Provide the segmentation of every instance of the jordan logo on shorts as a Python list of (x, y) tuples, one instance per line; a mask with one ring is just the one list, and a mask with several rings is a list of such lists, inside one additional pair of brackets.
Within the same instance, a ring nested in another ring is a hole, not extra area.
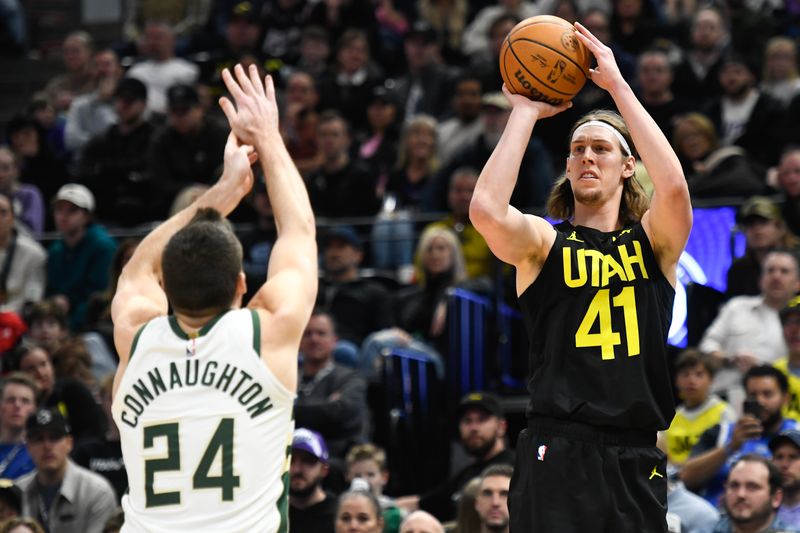
[(665, 477), (661, 474), (657, 472), (657, 466), (654, 466), (653, 469), (650, 474), (649, 479), (651, 480), (655, 477), (659, 477), (661, 478)]
[(544, 458), (547, 451), (547, 445), (541, 445), (538, 447), (537, 456), (537, 460), (542, 461), (544, 461)]

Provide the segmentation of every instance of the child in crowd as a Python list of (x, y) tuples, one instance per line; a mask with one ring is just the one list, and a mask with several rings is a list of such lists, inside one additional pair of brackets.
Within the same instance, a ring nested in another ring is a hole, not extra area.
[[(384, 450), (370, 443), (353, 446), (346, 457), (346, 477), (352, 488), (368, 490), (378, 498), (383, 512), (384, 524), (383, 533), (397, 533), (404, 514), (402, 510), (396, 506), (394, 500), (383, 494), (383, 490), (388, 481), (389, 474), (386, 462), (386, 456)], [(368, 486), (358, 486), (366, 482)]]

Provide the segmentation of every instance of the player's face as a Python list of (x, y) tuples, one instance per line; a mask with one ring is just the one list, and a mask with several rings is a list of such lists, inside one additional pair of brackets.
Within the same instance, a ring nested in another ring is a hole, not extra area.
[(784, 339), (789, 349), (789, 354), (792, 356), (800, 355), (800, 314), (794, 312), (785, 317), (782, 324)]
[(701, 364), (694, 365), (696, 366), (681, 369), (677, 374), (676, 379), (676, 383), (680, 397), (687, 406), (692, 407), (698, 406), (707, 398), (712, 379), (705, 366)]
[(732, 522), (740, 526), (748, 524), (756, 524), (762, 521), (766, 521), (780, 502), (780, 494), (771, 495), (768, 480), (768, 470), (763, 464), (749, 461), (744, 461), (735, 465), (730, 472), (725, 491), (724, 503)]
[(363, 496), (357, 495), (346, 498), (341, 504), (336, 519), (336, 533), (380, 533), (383, 526), (382, 517), (377, 514), (373, 506), (367, 498)]
[(616, 136), (606, 128), (598, 126), (587, 126), (579, 130), (578, 134), (573, 137), (570, 147), (570, 154), (567, 160), (567, 174), (576, 202), (589, 206), (600, 206), (616, 196), (621, 196), (623, 180), (632, 176), (635, 162), (633, 158), (624, 156)]
[(780, 186), (788, 196), (793, 198), (800, 195), (800, 151), (789, 153), (783, 157), (778, 168), (778, 179)]
[(772, 461), (781, 472), (782, 476), (782, 487), (787, 491), (795, 491), (800, 489), (800, 448), (793, 444), (788, 442), (784, 442), (777, 447), (773, 453)]
[(348, 476), (350, 480), (357, 478), (361, 478), (368, 482), (371, 490), (377, 496), (381, 495), (386, 482), (386, 475), (381, 471), (377, 462), (373, 460), (361, 460), (355, 462), (349, 467)]
[(27, 447), (30, 455), (37, 469), (44, 472), (53, 473), (58, 471), (65, 467), (68, 456), (72, 450), (73, 444), (72, 437), (68, 435), (58, 435), (46, 430), (41, 430), (27, 437)]
[(510, 478), (503, 476), (493, 476), (485, 478), (479, 488), (475, 503), (475, 508), (486, 530), (495, 531), (502, 531), (508, 526), (509, 518), (509, 513), (507, 504), (510, 482)]
[(797, 293), (800, 288), (800, 279), (798, 276), (798, 268), (797, 263), (789, 254), (783, 253), (770, 253), (764, 260), (760, 282), (760, 287), (762, 292), (767, 299), (778, 301), (787, 301)]
[(480, 408), (471, 408), (464, 413), (459, 422), (459, 427), (461, 442), (467, 452), (476, 457), (482, 457), (493, 448), (498, 438), (502, 438), (505, 433), (505, 427), (504, 422)]
[(23, 356), (20, 362), (20, 370), (30, 375), (34, 380), (41, 391), (51, 391), (54, 384), (54, 374), (53, 367), (46, 352), (40, 348), (33, 348)]
[(2, 396), (0, 399), (0, 426), (11, 429), (19, 430), (23, 428), (28, 417), (35, 409), (35, 400), (33, 390), (24, 385), (16, 383), (9, 383), (4, 387)]

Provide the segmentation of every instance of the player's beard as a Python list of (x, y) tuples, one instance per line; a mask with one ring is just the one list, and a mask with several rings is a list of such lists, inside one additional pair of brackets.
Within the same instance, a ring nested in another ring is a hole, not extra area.
[(600, 200), (602, 194), (600, 190), (595, 189), (590, 191), (581, 190), (577, 190), (573, 189), (573, 192), (576, 202), (589, 206), (598, 204)]

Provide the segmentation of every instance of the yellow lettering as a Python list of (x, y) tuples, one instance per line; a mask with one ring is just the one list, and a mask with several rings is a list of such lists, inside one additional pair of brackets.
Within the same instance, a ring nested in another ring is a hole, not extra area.
[(591, 258), (591, 287), (600, 287), (600, 265), (603, 259), (603, 255), (599, 250), (585, 250), (585, 255)]
[(644, 263), (643, 255), (640, 242), (638, 241), (632, 241), (635, 253), (631, 256), (628, 255), (627, 246), (623, 244), (618, 246), (621, 259), (625, 272), (627, 280), (633, 280), (637, 278), (632, 267), (633, 264), (638, 264), (641, 275), (644, 279), (649, 279)]
[(602, 286), (604, 287), (608, 285), (609, 281), (612, 276), (619, 276), (622, 281), (628, 281), (620, 264), (610, 255), (604, 255), (603, 258), (602, 281)]
[(571, 288), (576, 288), (585, 285), (587, 278), (585, 255), (585, 250), (581, 249), (577, 250), (577, 255), (576, 260), (578, 271), (578, 278), (576, 279), (572, 278), (572, 249), (566, 246), (563, 250), (563, 262), (564, 280), (566, 285)]

